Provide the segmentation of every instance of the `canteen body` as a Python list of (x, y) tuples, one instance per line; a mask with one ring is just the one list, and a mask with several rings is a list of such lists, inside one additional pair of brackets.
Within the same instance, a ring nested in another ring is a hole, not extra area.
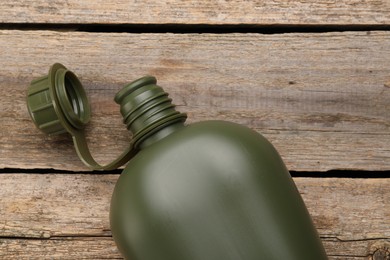
[(302, 260), (327, 259), (326, 254), (306, 208), (290, 175), (281, 158), (271, 143), (258, 133), (246, 127), (233, 123), (221, 121), (206, 121), (185, 126), (181, 123), (171, 124), (143, 141), (137, 155), (130, 161), (117, 182), (112, 199), (110, 217), (113, 236), (121, 253), (128, 259), (141, 260), (239, 260), (277, 259)]

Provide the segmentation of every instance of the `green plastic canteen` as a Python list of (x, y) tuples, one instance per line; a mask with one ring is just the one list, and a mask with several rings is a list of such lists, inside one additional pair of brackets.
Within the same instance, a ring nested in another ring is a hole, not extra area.
[(118, 180), (112, 196), (110, 212), (110, 223), (113, 237), (121, 253), (126, 259), (141, 260), (238, 260), (278, 259), (315, 260), (327, 259), (326, 253), (305, 205), (282, 159), (271, 143), (258, 133), (242, 125), (224, 121), (206, 121), (185, 125), (186, 115), (177, 111), (167, 93), (158, 85), (154, 77), (144, 77), (125, 86), (115, 97), (127, 128), (134, 134), (128, 149), (114, 162), (105, 166), (98, 165), (90, 155), (84, 138), (83, 127), (89, 120), (90, 110), (82, 85), (74, 74), (61, 65), (55, 63), (47, 76), (33, 81), (28, 91), (28, 109), (35, 124), (45, 133), (54, 134), (67, 132), (71, 134), (79, 155), (84, 163), (93, 169), (104, 169), (117, 167), (125, 162), (129, 161)]

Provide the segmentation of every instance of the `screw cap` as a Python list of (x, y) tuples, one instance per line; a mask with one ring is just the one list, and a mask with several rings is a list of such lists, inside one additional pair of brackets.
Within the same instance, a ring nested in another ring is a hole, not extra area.
[(81, 83), (75, 74), (61, 64), (57, 63), (50, 68), (48, 75), (43, 76), (32, 81), (28, 89), (27, 98), (27, 105), (29, 113), (36, 126), (46, 134), (53, 135), (59, 134), (67, 132), (72, 133), (84, 128), (89, 121), (91, 113), (89, 103), (85, 92)]

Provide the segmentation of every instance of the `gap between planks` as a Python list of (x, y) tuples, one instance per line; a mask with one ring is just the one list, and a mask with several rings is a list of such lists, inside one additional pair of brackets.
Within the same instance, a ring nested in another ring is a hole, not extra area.
[(300, 33), (318, 33), (364, 31), (390, 31), (390, 25), (364, 24), (365, 25), (353, 24), (344, 24), (334, 25), (330, 24), (312, 25), (308, 24), (296, 25), (292, 24), (286, 25), (264, 25), (242, 24), (225, 24), (221, 25), (209, 24), (77, 24), (45, 23), (0, 23), (0, 30), (40, 30), (70, 32), (74, 31), (100, 33), (133, 33), (138, 34), (153, 33), (171, 33), (180, 34), (203, 33), (223, 34), (238, 33), (273, 34)]
[[(332, 170), (324, 172), (315, 171), (317, 172), (309, 171), (289, 171), (291, 177), (296, 178), (347, 178), (371, 178), (375, 179), (382, 178), (390, 178), (390, 171), (375, 171), (353, 170)], [(6, 168), (0, 169), (0, 174), (71, 174), (96, 175), (118, 175), (122, 173), (124, 166), (117, 169), (101, 171), (95, 171), (91, 170), (87, 171), (57, 170), (52, 168), (27, 169), (13, 168)]]

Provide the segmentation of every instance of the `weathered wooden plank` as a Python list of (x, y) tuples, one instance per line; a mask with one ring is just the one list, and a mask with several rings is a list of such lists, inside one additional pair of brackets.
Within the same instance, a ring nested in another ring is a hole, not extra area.
[[(65, 258), (114, 258), (119, 256), (111, 239), (108, 214), (111, 194), (118, 176), (114, 174), (107, 175), (103, 174), (96, 175), (88, 174), (0, 174), (0, 181), (2, 187), (0, 191), (0, 257), (4, 259), (17, 258)], [(294, 178), (297, 186), (313, 218), (315, 224), (324, 242), (327, 252), (332, 259), (361, 259), (372, 254), (377, 250), (388, 248), (390, 241), (390, 209), (388, 205), (390, 198), (390, 179), (349, 179), (327, 178)]]
[(290, 170), (306, 170), (311, 171), (339, 169), (388, 170), (390, 166), (390, 88), (386, 85), (390, 80), (390, 33), (383, 32), (367, 33), (290, 34), (280, 35), (240, 34), (219, 35), (131, 34), (106, 34), (2, 31), (0, 39), (1, 72), (0, 108), (0, 167), (27, 168), (52, 168), (70, 170), (86, 170), (77, 157), (67, 136), (46, 137), (35, 128), (28, 115), (25, 102), (26, 90), (30, 80), (46, 72), (53, 62), (61, 61), (78, 74), (85, 85), (92, 103), (93, 119), (88, 131), (92, 150), (99, 161), (110, 161), (125, 147), (130, 137), (121, 122), (118, 106), (111, 100), (123, 84), (145, 74), (157, 75), (160, 83), (172, 96), (181, 109), (189, 114), (190, 122), (208, 119), (224, 119), (244, 124), (261, 132), (273, 142), (285, 160)]
[(323, 243), (328, 253), (328, 258), (335, 260), (364, 260), (387, 260), (384, 256), (388, 256), (390, 246), (389, 239), (377, 239), (357, 241), (343, 241), (339, 240), (323, 239)]
[(390, 89), (387, 85), (390, 80), (390, 32), (366, 32), (267, 35), (257, 34), (184, 34), (118, 34), (68, 33), (41, 31), (0, 31), (0, 76), (2, 80), (0, 84), (0, 168), (50, 168), (70, 170), (87, 170), (78, 159), (67, 136), (47, 137), (36, 129), (28, 115), (25, 101), (27, 87), (32, 79), (47, 72), (50, 65), (57, 61), (62, 62), (79, 75), (89, 95), (93, 112), (91, 125), (87, 130), (92, 151), (97, 159), (104, 162), (113, 159), (128, 143), (129, 135), (121, 121), (118, 107), (113, 101), (114, 94), (126, 83), (146, 74), (156, 75), (160, 83), (172, 96), (179, 109), (189, 114), (189, 122), (211, 119), (222, 119), (244, 124), (262, 133), (273, 142), (281, 154), (290, 170), (319, 171), (334, 169), (390, 170)]
[(226, 1), (195, 0), (191, 1), (137, 1), (115, 0), (105, 1), (101, 0), (83, 1), (71, 0), (63, 1), (25, 0), (23, 1), (3, 2), (0, 11), (0, 22), (11, 23), (94, 23), (117, 24), (239, 24), (272, 25), (278, 24), (293, 25), (323, 25), (334, 24), (339, 25), (350, 24), (354, 25), (369, 24), (389, 24), (390, 20), (389, 14), (390, 10), (390, 3), (386, 0), (377, 0), (355, 1), (351, 0), (331, 1), (317, 1), (313, 0), (305, 1), (274, 1), (244, 1), (240, 0)]
[[(88, 259), (123, 259), (118, 251), (114, 242), (110, 237), (105, 238), (95, 237), (59, 237), (61, 238), (41, 239), (24, 239), (0, 238), (0, 258), (5, 259)], [(361, 260), (365, 259), (378, 260), (388, 260), (384, 257), (389, 255), (390, 244), (388, 239), (379, 239), (359, 241), (338, 241), (334, 242), (324, 239), (323, 243), (329, 253), (328, 258), (332, 260)]]
[(111, 237), (81, 237), (69, 238), (65, 237), (61, 238), (44, 239), (24, 239), (0, 238), (0, 259), (40, 259), (92, 259), (96, 260), (101, 259), (123, 259), (117, 249), (114, 242)]

